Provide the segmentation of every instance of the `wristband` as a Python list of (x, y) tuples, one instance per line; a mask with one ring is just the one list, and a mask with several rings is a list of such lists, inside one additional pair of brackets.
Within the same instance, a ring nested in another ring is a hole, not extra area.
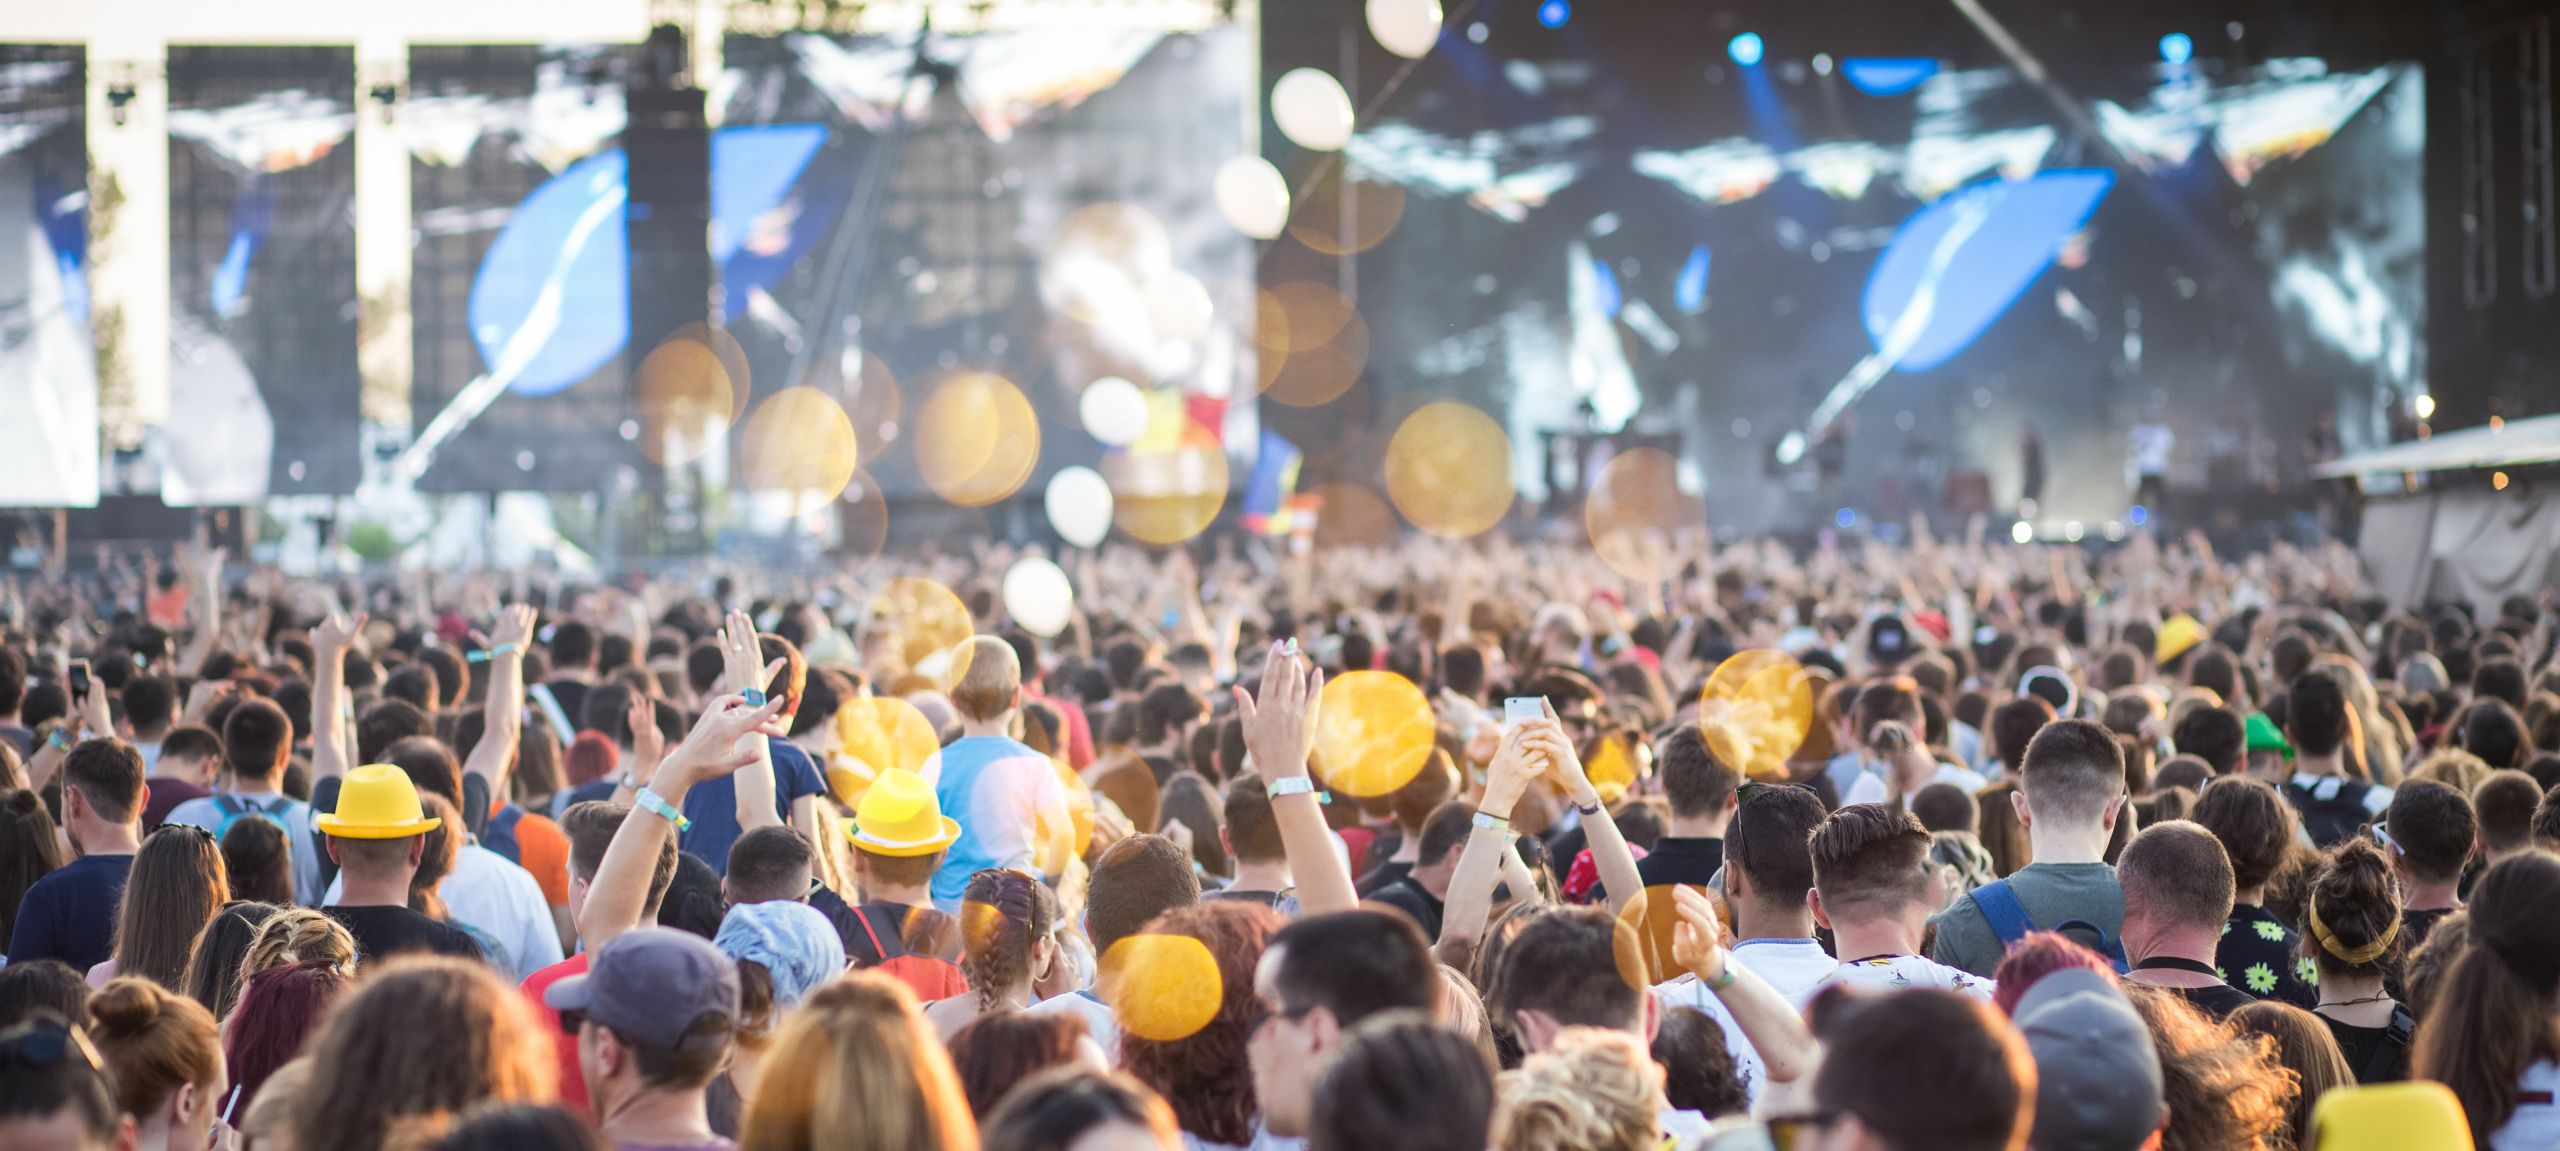
[(1731, 987), (1736, 981), (1738, 977), (1732, 955), (1728, 952), (1725, 956), (1725, 961), (1717, 976), (1712, 979), (1701, 980), (1710, 991), (1722, 991)]
[(466, 654), (464, 659), (469, 663), (486, 663), (498, 656), (514, 654), (522, 650), (518, 644), (511, 642), (499, 645), (486, 651), (473, 651)]
[(679, 834), (690, 829), (690, 821), (663, 797), (650, 788), (642, 787), (635, 795), (635, 807), (665, 819), (674, 825)]
[(1275, 779), (1266, 786), (1266, 796), (1273, 800), (1292, 795), (1312, 795), (1319, 804), (1330, 804), (1330, 795), (1321, 790), (1309, 776), (1297, 776)]
[(767, 703), (768, 699), (766, 692), (756, 688), (748, 688), (741, 693), (746, 704), (751, 707), (762, 707)]
[(57, 750), (68, 752), (74, 745), (68, 734), (68, 728), (58, 726), (47, 736), (47, 742)]
[(1572, 805), (1579, 814), (1586, 817), (1598, 816), (1604, 809), (1605, 804), (1596, 800), (1587, 806), (1576, 802)]
[(1479, 811), (1472, 816), (1472, 823), (1475, 828), (1500, 832), (1507, 835), (1515, 833), (1512, 823), (1508, 818)]

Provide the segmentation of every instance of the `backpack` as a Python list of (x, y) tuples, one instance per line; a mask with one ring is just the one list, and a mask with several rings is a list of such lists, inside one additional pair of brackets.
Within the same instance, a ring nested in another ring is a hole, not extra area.
[(217, 811), (222, 817), (213, 836), (219, 842), (241, 819), (254, 818), (264, 820), (283, 832), (289, 857), (291, 852), (293, 833), (284, 816), (295, 801), (286, 796), (278, 796), (271, 805), (262, 805), (230, 793), (218, 793), (212, 797)]
[(478, 839), (479, 844), (509, 861), (522, 866), (521, 846), (515, 832), (516, 826), (527, 813), (511, 801), (489, 816)]
[(936, 957), (905, 952), (903, 938), (894, 933), (890, 938), (897, 944), (897, 952), (893, 955), (890, 948), (877, 933), (864, 909), (859, 905), (849, 908), (881, 960), (863, 967), (885, 974), (906, 984), (924, 1003), (952, 997), (969, 990), (967, 979), (957, 966)]
[(2358, 1082), (2364, 1084), (2386, 1083), (2406, 1078), (2408, 1059), (2414, 1031), (2414, 1019), (2406, 1009), (2395, 1006), (2384, 1040), (2373, 1049), (2364, 1066), (2355, 1069)]
[[(1976, 905), (2002, 942), (2004, 950), (2015, 945), (2027, 934), (2038, 929), (2006, 879), (1999, 879), (1975, 889), (1971, 894)], [(2062, 922), (2052, 929), (2058, 932), (2084, 931), (2098, 941), (2094, 949), (2108, 959), (2119, 975), (2128, 971), (2129, 965), (2120, 940), (2111, 937), (2103, 930), (2088, 921), (2075, 919)]]

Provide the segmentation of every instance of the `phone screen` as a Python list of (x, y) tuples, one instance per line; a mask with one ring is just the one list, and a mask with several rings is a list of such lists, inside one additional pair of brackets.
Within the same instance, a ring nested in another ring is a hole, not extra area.
[(1538, 697), (1512, 697), (1505, 701), (1505, 720), (1509, 723), (1516, 723), (1540, 719), (1543, 715), (1543, 699)]
[(87, 697), (90, 689), (90, 667), (86, 660), (72, 662), (69, 668), (69, 687), (74, 707)]

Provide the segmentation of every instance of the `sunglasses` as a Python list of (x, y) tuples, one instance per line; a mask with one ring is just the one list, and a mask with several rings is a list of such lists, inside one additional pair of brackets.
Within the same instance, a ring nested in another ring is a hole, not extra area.
[(2386, 823), (2378, 822), (2368, 826), (2370, 837), (2392, 855), (2397, 856), (2405, 854), (2404, 850), (2388, 832)]
[(12, 1062), (35, 1068), (50, 1068), (73, 1056), (94, 1073), (100, 1070), (102, 1062), (83, 1032), (53, 1019), (47, 1018), (29, 1022), (0, 1033), (0, 1063)]

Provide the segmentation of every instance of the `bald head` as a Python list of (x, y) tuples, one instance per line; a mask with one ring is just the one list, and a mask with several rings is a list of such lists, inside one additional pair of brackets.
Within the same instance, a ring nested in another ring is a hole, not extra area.
[(960, 645), (953, 662), (962, 669), (950, 691), (950, 700), (965, 720), (972, 722), (992, 722), (1018, 706), (1021, 681), (1021, 668), (1014, 649), (997, 636), (976, 636)]

